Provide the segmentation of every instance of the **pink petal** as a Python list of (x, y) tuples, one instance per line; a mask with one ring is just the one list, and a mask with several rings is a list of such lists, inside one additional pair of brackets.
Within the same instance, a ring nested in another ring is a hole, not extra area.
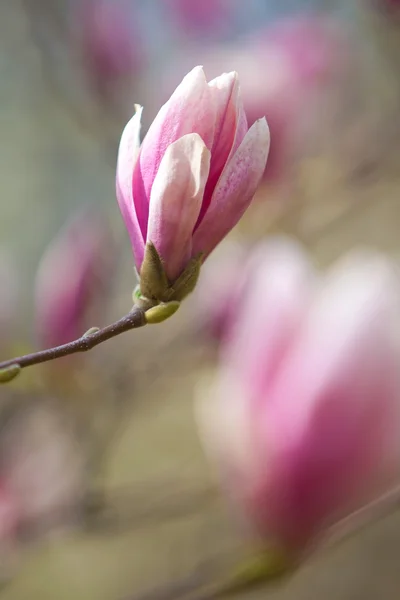
[(185, 77), (166, 104), (162, 107), (148, 131), (143, 142), (139, 159), (134, 170), (133, 183), (133, 190), (139, 223), (143, 232), (147, 231), (147, 209), (154, 179), (165, 151), (171, 144), (181, 137), (189, 133), (198, 133), (210, 150), (213, 144), (215, 120), (215, 110), (209, 86), (208, 87), (202, 67), (196, 67)]
[(268, 504), (258, 506), (271, 532), (292, 544), (303, 544), (320, 530), (368, 501), (392, 484), (398, 475), (400, 442), (400, 380), (398, 370), (398, 347), (392, 331), (400, 313), (399, 291), (393, 272), (384, 261), (364, 262), (353, 260), (341, 266), (329, 279), (317, 297), (293, 353), (280, 373), (279, 379), (269, 392), (269, 400), (263, 418), (257, 422), (261, 424), (260, 439), (265, 440), (273, 465), (261, 486), (259, 497), (268, 497)]
[(224, 170), (212, 197), (209, 208), (193, 237), (193, 253), (202, 252), (208, 255), (237, 223), (251, 202), (265, 169), (269, 148), (269, 129), (264, 117), (253, 124), (236, 152)]
[(231, 72), (222, 75), (208, 83), (216, 108), (216, 120), (214, 140), (212, 148), (212, 159), (210, 173), (206, 188), (203, 204), (199, 218), (198, 223), (200, 223), (209, 206), (213, 192), (224, 168), (228, 160), (239, 146), (248, 130), (246, 118), (241, 100), (239, 96), (239, 85), (237, 73)]
[[(258, 245), (247, 266), (249, 288), (243, 298), (232, 335), (224, 350), (224, 359), (229, 369), (240, 376), (244, 381), (243, 385), (255, 396), (263, 398), (271, 385), (296, 338), (300, 324), (309, 306), (316, 287), (316, 274), (307, 256), (299, 245), (289, 239), (278, 237)], [(242, 354), (245, 347), (246, 353)]]
[(133, 117), (127, 124), (122, 134), (119, 148), (116, 175), (116, 192), (119, 205), (130, 238), (136, 265), (139, 270), (143, 260), (145, 235), (144, 231), (140, 228), (135, 207), (136, 198), (134, 201), (132, 190), (132, 179), (134, 167), (139, 153), (140, 145), (140, 135), (142, 106), (135, 105), (136, 111)]
[[(206, 447), (222, 461), (222, 471), (233, 472), (244, 483), (264, 476), (265, 465), (265, 452), (261, 455), (255, 439), (255, 416), (260, 414), (269, 389), (296, 338), (296, 334), (315, 289), (316, 279), (311, 265), (298, 245), (284, 238), (278, 238), (259, 245), (247, 266), (246, 274), (248, 287), (236, 316), (237, 320), (226, 341), (222, 354), (222, 365), (217, 383), (210, 398), (199, 406), (198, 416)], [(241, 484), (235, 479), (231, 484), (235, 487)]]
[(210, 153), (200, 136), (194, 133), (184, 136), (169, 146), (162, 159), (152, 187), (150, 203), (150, 209), (147, 240), (153, 242), (163, 260), (167, 275), (171, 281), (175, 280), (180, 274), (191, 257), (193, 229), (199, 214), (210, 166)]

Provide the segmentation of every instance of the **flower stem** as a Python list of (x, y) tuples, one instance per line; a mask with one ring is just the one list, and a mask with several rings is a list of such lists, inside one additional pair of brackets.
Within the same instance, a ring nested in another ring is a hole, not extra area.
[(147, 322), (144, 311), (140, 308), (135, 306), (129, 313), (115, 322), (101, 329), (93, 328), (74, 341), (52, 348), (43, 350), (0, 362), (0, 370), (9, 368), (14, 365), (18, 365), (21, 369), (30, 366), (50, 361), (76, 353), (89, 351), (94, 347), (110, 339), (130, 330), (144, 326)]

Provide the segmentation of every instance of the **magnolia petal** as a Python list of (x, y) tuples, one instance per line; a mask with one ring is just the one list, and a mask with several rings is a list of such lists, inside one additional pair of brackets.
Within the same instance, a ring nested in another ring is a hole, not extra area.
[(238, 222), (249, 205), (259, 184), (264, 171), (268, 155), (270, 139), (268, 126), (264, 118), (257, 121), (251, 127), (234, 155), (227, 165), (220, 178), (212, 197), (210, 205), (205, 215), (193, 237), (193, 253), (202, 252), (207, 256)]
[[(209, 82), (209, 86), (213, 92), (217, 104), (216, 127), (215, 140), (213, 150), (213, 161), (218, 150), (218, 147), (230, 147), (230, 154), (226, 156), (225, 164), (229, 158), (237, 149), (244, 138), (248, 130), (247, 120), (240, 92), (240, 86), (237, 72), (229, 72), (217, 77)], [(234, 126), (233, 132), (228, 130)]]
[[(209, 178), (207, 184), (203, 204), (198, 223), (200, 223), (209, 206), (211, 199), (213, 193), (220, 176), (228, 160), (243, 139), (248, 129), (243, 107), (239, 95), (239, 87), (238, 76), (236, 72), (230, 72), (222, 75), (209, 82), (210, 92), (216, 108), (216, 116), (214, 140), (212, 148), (212, 160)], [(240, 127), (238, 132), (238, 122), (240, 122)]]
[[(389, 347), (395, 355), (395, 349), (399, 342), (400, 306), (400, 285), (398, 275), (392, 263), (379, 255), (363, 255), (355, 252), (340, 261), (324, 280), (311, 308), (308, 319), (305, 320), (297, 346), (293, 354), (293, 362), (302, 359), (302, 371), (306, 377), (308, 403), (316, 402), (318, 391), (344, 372), (364, 370), (363, 381), (372, 374), (365, 367), (369, 359), (376, 365)], [(295, 422), (300, 428), (303, 422), (299, 419)], [(304, 409), (310, 407), (303, 404)]]
[(140, 201), (140, 197), (134, 200), (132, 190), (132, 179), (134, 167), (139, 154), (140, 144), (140, 138), (141, 118), (143, 107), (136, 105), (136, 111), (134, 115), (127, 124), (122, 134), (119, 148), (116, 175), (116, 192), (119, 205), (130, 239), (137, 269), (139, 270), (143, 259), (144, 252), (145, 234), (139, 225), (135, 203)]
[(199, 214), (210, 167), (210, 153), (202, 139), (198, 134), (192, 133), (182, 137), (168, 147), (162, 159), (154, 181), (151, 193), (147, 240), (152, 242), (157, 249), (163, 261), (168, 278), (173, 281), (178, 277), (191, 257), (193, 229)]
[[(225, 362), (230, 371), (236, 375), (240, 373), (246, 387), (250, 386), (257, 396), (264, 397), (266, 388), (271, 384), (294, 341), (301, 322), (315, 292), (317, 275), (308, 257), (300, 245), (288, 238), (278, 236), (258, 245), (246, 267), (248, 275), (248, 292), (244, 293), (236, 322), (233, 327), (231, 339), (223, 350)], [(245, 347), (247, 352), (242, 354)]]
[(162, 159), (168, 147), (174, 142), (185, 135), (191, 133), (198, 133), (207, 147), (211, 149), (213, 144), (215, 120), (215, 109), (202, 67), (195, 67), (182, 81), (166, 104), (162, 107), (149, 129), (143, 142), (139, 158), (133, 176), (133, 193), (136, 201), (140, 201), (140, 211), (138, 210), (138, 218), (142, 231), (147, 231), (147, 208), (151, 193), (152, 186)]
[(268, 489), (268, 515), (269, 527), (275, 535), (291, 544), (302, 545), (322, 529), (371, 500), (391, 486), (398, 476), (400, 441), (400, 379), (398, 371), (398, 341), (392, 336), (400, 315), (399, 287), (390, 264), (381, 259), (361, 261), (352, 259), (340, 264), (328, 278), (317, 295), (298, 337), (298, 341), (273, 386), (269, 390), (265, 413), (258, 421), (261, 425), (260, 437), (268, 442), (274, 460), (264, 484), (264, 495)]
[(237, 304), (237, 319), (222, 349), (222, 364), (216, 381), (206, 397), (202, 397), (197, 412), (201, 435), (206, 449), (217, 462), (228, 486), (235, 491), (236, 498), (250, 489), (268, 470), (268, 458), (265, 452), (261, 453), (257, 436), (257, 415), (261, 414), (259, 401), (265, 400), (265, 391), (272, 383), (294, 340), (305, 310), (309, 306), (316, 282), (314, 270), (300, 246), (289, 240), (279, 237), (260, 244), (246, 265), (247, 291), (242, 294), (242, 302)]

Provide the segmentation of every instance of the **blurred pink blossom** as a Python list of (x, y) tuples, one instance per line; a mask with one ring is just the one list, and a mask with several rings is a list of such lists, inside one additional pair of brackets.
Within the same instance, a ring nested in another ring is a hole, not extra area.
[(210, 32), (216, 32), (221, 33), (226, 29), (230, 22), (232, 14), (232, 8), (229, 0), (166, 0), (166, 4), (170, 11), (172, 16), (184, 32), (189, 32), (189, 34), (198, 33), (204, 34)]
[(138, 34), (129, 18), (130, 3), (123, 0), (85, 0), (79, 8), (77, 17), (80, 34), (80, 42), (85, 63), (96, 85), (101, 88), (108, 84), (115, 84), (120, 77), (129, 77), (141, 71), (144, 63), (144, 52)]
[(226, 488), (242, 514), (258, 535), (295, 555), (317, 541), (331, 525), (375, 499), (398, 481), (400, 453), (400, 397), (399, 350), (400, 288), (398, 274), (390, 261), (379, 255), (356, 252), (342, 259), (325, 276), (317, 275), (297, 245), (280, 241), (260, 247), (253, 259), (253, 279), (242, 302), (234, 329), (222, 353), (220, 369), (210, 398), (199, 404), (199, 421), (206, 447), (217, 461)]
[(35, 321), (38, 340), (43, 347), (59, 345), (73, 340), (82, 335), (91, 324), (84, 322), (89, 310), (95, 306), (104, 306), (106, 292), (111, 280), (115, 254), (114, 240), (108, 224), (99, 213), (89, 210), (83, 210), (74, 216), (61, 231), (46, 250), (39, 266), (36, 278), (36, 293), (35, 297), (36, 307)]
[(289, 162), (307, 140), (307, 136), (317, 127), (324, 127), (324, 123), (318, 120), (318, 116), (315, 112), (318, 103), (324, 102), (324, 93), (340, 83), (340, 79), (348, 67), (350, 54), (350, 45), (345, 33), (338, 23), (329, 18), (310, 15), (294, 17), (279, 21), (251, 41), (249, 50), (255, 64), (247, 73), (255, 79), (247, 84), (245, 74), (242, 83), (246, 114), (250, 124), (265, 114), (271, 129), (271, 152), (266, 171), (266, 179), (276, 181), (285, 176)]
[(202, 67), (195, 67), (183, 80), (155, 118), (141, 146), (139, 140), (141, 109), (140, 107), (123, 132), (119, 152), (116, 183), (118, 201), (131, 240), (136, 266), (140, 273), (146, 242), (153, 242), (163, 262), (168, 277), (172, 282), (182, 273), (191, 258), (202, 252), (206, 257), (237, 223), (251, 202), (265, 168), (269, 147), (269, 132), (265, 119), (257, 120), (249, 130), (240, 96), (237, 73), (224, 74), (207, 83)]

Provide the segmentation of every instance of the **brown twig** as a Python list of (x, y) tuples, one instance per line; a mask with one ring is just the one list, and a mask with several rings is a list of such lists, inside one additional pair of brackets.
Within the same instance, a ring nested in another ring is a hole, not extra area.
[(56, 347), (36, 352), (0, 362), (0, 370), (17, 364), (21, 369), (30, 366), (50, 361), (76, 353), (89, 351), (94, 347), (110, 339), (130, 330), (144, 326), (147, 323), (144, 311), (138, 307), (134, 307), (129, 313), (115, 322), (101, 329), (96, 329), (90, 330), (76, 340)]

